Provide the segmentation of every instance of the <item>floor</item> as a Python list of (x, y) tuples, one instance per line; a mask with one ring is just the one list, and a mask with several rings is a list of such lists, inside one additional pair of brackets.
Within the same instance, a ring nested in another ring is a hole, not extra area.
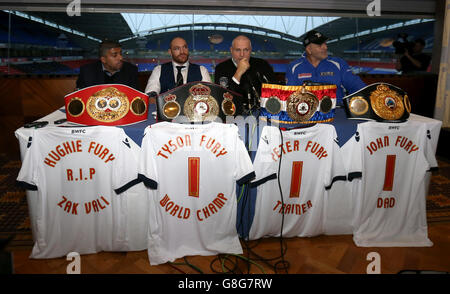
[[(450, 222), (429, 224), (429, 237), (435, 244), (431, 247), (414, 247), (364, 248), (355, 246), (351, 235), (320, 236), (309, 238), (288, 238), (283, 240), (283, 247), (286, 251), (283, 257), (285, 262), (279, 257), (281, 252), (280, 239), (276, 238), (270, 238), (259, 241), (243, 242), (244, 253), (242, 257), (230, 256), (191, 256), (158, 266), (150, 266), (146, 251), (128, 252), (103, 252), (96, 254), (81, 256), (79, 265), (80, 273), (85, 274), (153, 274), (208, 273), (271, 274), (275, 273), (304, 274), (316, 273), (321, 274), (366, 274), (368, 270), (376, 271), (378, 267), (372, 267), (378, 261), (380, 274), (395, 274), (405, 270), (426, 270), (444, 272), (450, 272)], [(31, 248), (19, 248), (12, 251), (13, 261), (13, 272), (17, 274), (64, 274), (72, 268), (74, 259), (61, 258), (44, 260), (36, 260), (28, 258)], [(370, 252), (379, 253), (379, 259), (367, 258)]]

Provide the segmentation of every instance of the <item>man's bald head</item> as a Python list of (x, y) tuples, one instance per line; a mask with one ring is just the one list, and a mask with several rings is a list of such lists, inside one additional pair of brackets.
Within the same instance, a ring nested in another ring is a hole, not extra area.
[(237, 63), (244, 58), (248, 59), (249, 61), (250, 57), (252, 49), (251, 42), (249, 38), (243, 35), (239, 35), (232, 41), (232, 45), (230, 48), (233, 60)]
[(240, 43), (243, 42), (247, 43), (250, 47), (251, 49), (251, 42), (249, 38), (247, 36), (243, 35), (238, 35), (240, 36), (235, 37), (232, 42), (232, 47), (234, 46), (236, 42)]

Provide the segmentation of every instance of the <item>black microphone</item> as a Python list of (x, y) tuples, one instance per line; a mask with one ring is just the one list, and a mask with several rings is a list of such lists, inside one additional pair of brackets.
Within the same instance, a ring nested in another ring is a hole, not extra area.
[[(260, 102), (260, 96), (250, 78), (249, 81), (254, 97), (257, 99), (251, 99), (251, 95), (252, 96), (249, 92), (248, 95), (249, 105), (249, 109), (251, 109), (257, 105), (255, 104), (259, 104)], [(254, 101), (255, 100), (257, 101)]]
[(219, 82), (220, 86), (225, 87), (223, 88), (228, 88), (228, 77), (223, 77), (225, 76), (221, 77), (220, 76)]
[(263, 81), (266, 83), (270, 83), (266, 76), (263, 74), (262, 77), (263, 77)]
[(250, 74), (247, 76), (249, 84), (254, 95), (257, 99), (259, 103), (260, 98), (259, 94), (256, 89), (254, 85), (254, 81), (251, 74)]

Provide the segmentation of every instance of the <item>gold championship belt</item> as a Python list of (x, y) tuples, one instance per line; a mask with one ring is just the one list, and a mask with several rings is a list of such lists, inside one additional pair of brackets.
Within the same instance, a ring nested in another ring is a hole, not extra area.
[(180, 120), (182, 115), (190, 122), (216, 121), (219, 117), (224, 123), (227, 116), (234, 116), (243, 114), (243, 107), (241, 102), (242, 96), (223, 87), (212, 83), (198, 81), (200, 82), (192, 82), (170, 90), (159, 95), (157, 99), (157, 121), (171, 121), (179, 118)]
[(336, 102), (336, 85), (312, 83), (314, 84), (306, 84), (299, 86), (288, 86), (273, 84), (262, 84), (260, 104), (260, 117), (277, 123), (292, 125), (297, 124), (301, 124), (320, 123), (333, 121), (335, 112)]
[(391, 84), (379, 82), (369, 85), (356, 92), (344, 97), (343, 100), (346, 112), (348, 118), (374, 120), (384, 122), (402, 122), (407, 120), (411, 111), (411, 105), (407, 93), (403, 90)]
[(102, 125), (113, 126), (133, 124), (147, 119), (148, 111), (148, 97), (147, 95), (128, 86), (117, 84), (107, 84), (105, 85), (98, 85), (85, 88), (67, 95), (64, 97), (67, 120), (76, 123), (86, 125)]

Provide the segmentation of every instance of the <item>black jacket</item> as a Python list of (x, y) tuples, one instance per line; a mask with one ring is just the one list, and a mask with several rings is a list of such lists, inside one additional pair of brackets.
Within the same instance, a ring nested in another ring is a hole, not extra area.
[(232, 91), (234, 91), (243, 95), (244, 103), (246, 103), (248, 98), (248, 93), (255, 99), (254, 87), (259, 97), (261, 94), (261, 87), (262, 83), (275, 83), (275, 77), (273, 69), (268, 62), (262, 59), (250, 57), (250, 68), (241, 76), (240, 85), (237, 84), (231, 79), (235, 73), (237, 68), (231, 58), (217, 65), (215, 69), (215, 77), (214, 82), (219, 85), (221, 85), (221, 77), (223, 84), (226, 79), (226, 83), (225, 87)]
[(134, 65), (127, 62), (123, 62), (123, 65), (120, 71), (115, 73), (113, 76), (109, 77), (106, 75), (102, 68), (102, 64), (100, 60), (96, 61), (96, 62), (84, 65), (80, 67), (80, 72), (76, 84), (77, 88), (80, 89), (91, 86), (95, 85), (104, 84), (123, 84), (131, 87), (138, 90), (138, 68)]

